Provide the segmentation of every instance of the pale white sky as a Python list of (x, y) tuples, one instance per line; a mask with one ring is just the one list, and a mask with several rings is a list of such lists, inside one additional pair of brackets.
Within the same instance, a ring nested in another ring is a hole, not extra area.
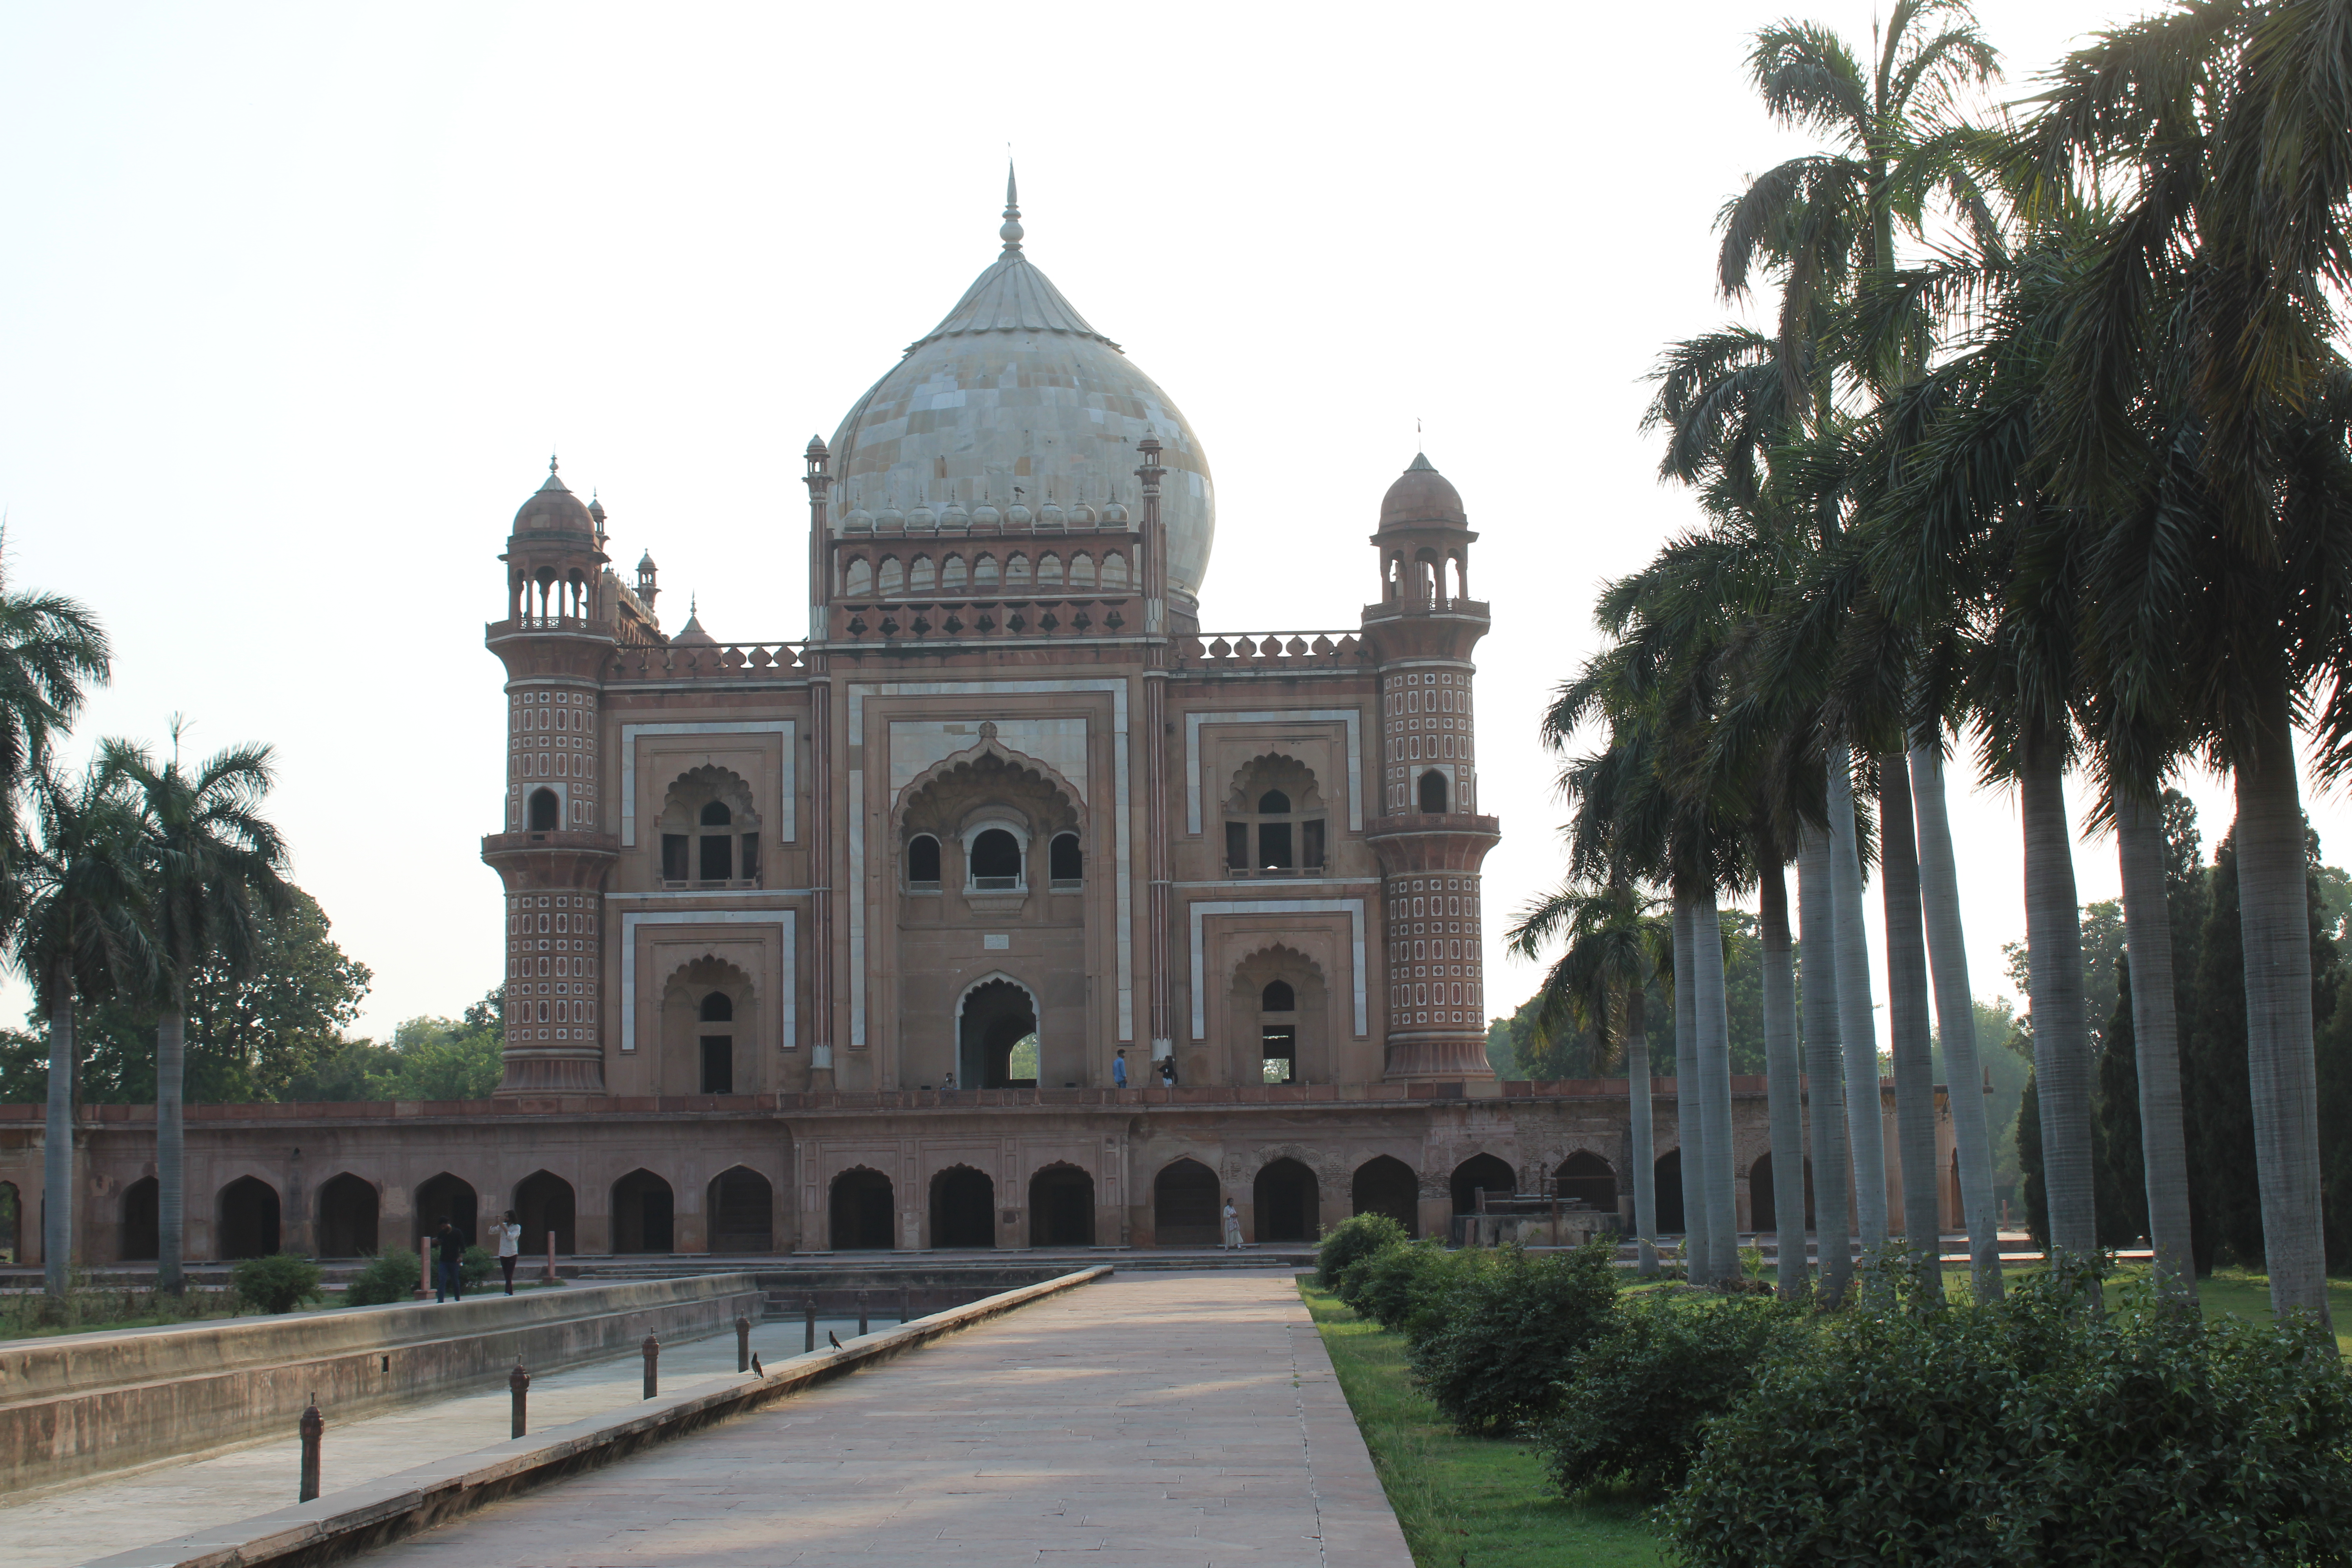
[[(1495, 607), (1479, 683), (1484, 802), (1507, 829), (1487, 867), (1488, 909), (1507, 912), (1557, 876), (1550, 763), (1534, 743), (1543, 694), (1589, 648), (1591, 593), (1692, 516), (1635, 426), (1659, 346), (1714, 324), (1712, 219), (1731, 191), (1802, 143), (1769, 128), (1741, 72), (1748, 35), (1784, 8), (1762, 0), (1660, 6), (544, 5), (0, 5), (0, 486), (11, 580), (79, 595), (105, 618), (120, 650), (116, 682), (92, 701), (81, 732), (159, 739), (176, 710), (200, 749), (256, 738), (280, 747), (279, 818), (344, 947), (376, 971), (363, 1028), (460, 1008), (499, 978), (498, 880), (477, 858), (500, 799), (500, 677), (481, 629), (501, 608), (500, 542), (554, 445), (574, 486), (601, 489), (624, 564), (650, 545), (672, 605), (693, 593), (720, 638), (803, 637), (804, 505), (798, 457), (993, 258), (1006, 143), (1018, 149), (1030, 258), (1174, 396), (1203, 439), (1218, 481), (1221, 525), (1203, 598), (1210, 630), (1349, 627), (1377, 580), (1369, 534), (1381, 491), (1413, 454), (1415, 418), (1482, 533), (1474, 583)], [(1999, 989), (1998, 943), (2021, 932), (2017, 823), (2005, 795), (1955, 803), (1978, 984)], [(2131, 0), (1986, 0), (1981, 19), (2021, 79)], [(1488, 929), (1490, 1004), (1507, 1011), (1536, 976), (1501, 955), (1499, 916)], [(2112, 846), (2087, 845), (2077, 864), (2085, 900), (2115, 893)], [(1794, 5), (1867, 44), (1867, 5)], [(2197, 780), (2210, 846), (2228, 823), (2226, 791)], [(2314, 805), (2334, 859), (2352, 817), (2335, 797)]]

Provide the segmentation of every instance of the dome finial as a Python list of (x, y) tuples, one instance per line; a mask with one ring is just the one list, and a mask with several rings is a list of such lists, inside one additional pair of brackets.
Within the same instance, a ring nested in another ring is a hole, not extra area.
[(557, 455), (551, 451), (550, 460), (549, 472), (552, 475), (558, 472), (559, 466)]
[(1003, 254), (1009, 256), (1020, 254), (1024, 232), (1019, 219), (1016, 173), (1008, 150), (1008, 171), (1006, 205), (1003, 215), (1004, 221), (1000, 230), (1000, 237), (1004, 243)]

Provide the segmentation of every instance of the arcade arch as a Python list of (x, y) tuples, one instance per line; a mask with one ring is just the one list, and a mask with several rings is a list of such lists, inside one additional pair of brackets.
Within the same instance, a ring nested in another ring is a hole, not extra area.
[(936, 1248), (992, 1248), (995, 1245), (995, 1197), (992, 1179), (985, 1173), (967, 1165), (958, 1164), (940, 1170), (932, 1176), (929, 1185), (930, 1245)]
[(766, 1175), (737, 1164), (713, 1177), (707, 1188), (705, 1212), (708, 1218), (709, 1250), (714, 1253), (767, 1253), (774, 1251), (772, 1186)]
[(1069, 1163), (1055, 1162), (1034, 1173), (1029, 1184), (1030, 1244), (1034, 1247), (1091, 1247), (1094, 1243), (1094, 1181), (1091, 1173)]
[(1394, 1156), (1379, 1155), (1357, 1167), (1351, 1181), (1351, 1205), (1353, 1214), (1381, 1214), (1399, 1221), (1413, 1237), (1419, 1236), (1419, 1178), (1412, 1167)]
[(1210, 1167), (1185, 1156), (1168, 1164), (1156, 1174), (1153, 1184), (1154, 1237), (1156, 1245), (1162, 1247), (1213, 1247), (1220, 1242), (1220, 1184)]
[(1482, 1191), (1509, 1195), (1517, 1191), (1517, 1178), (1512, 1167), (1496, 1156), (1481, 1152), (1459, 1163), (1452, 1173), (1450, 1185), (1454, 1214), (1457, 1215), (1476, 1213), (1478, 1208), (1478, 1194)]
[(576, 1251), (576, 1194), (570, 1181), (542, 1169), (525, 1178), (516, 1187), (514, 1206), (522, 1233), (519, 1246), (525, 1254), (543, 1257), (547, 1249), (549, 1231), (553, 1231), (555, 1251), (568, 1255)]
[(129, 1184), (121, 1194), (119, 1258), (125, 1262), (156, 1260), (160, 1255), (160, 1209), (158, 1179), (149, 1176)]
[(221, 1190), (218, 1198), (217, 1255), (226, 1260), (270, 1256), (280, 1249), (280, 1196), (274, 1187), (257, 1177), (249, 1175), (234, 1180)]
[(613, 1184), (611, 1201), (614, 1253), (668, 1253), (675, 1250), (674, 1193), (669, 1182), (655, 1173), (640, 1168), (626, 1173)]
[(958, 1083), (968, 1088), (1035, 1087), (1042, 1047), (1038, 1037), (1038, 1012), (1035, 995), (1026, 985), (1006, 974), (987, 976), (967, 989), (958, 1005)]
[(379, 1247), (380, 1194), (373, 1184), (347, 1171), (330, 1178), (319, 1190), (318, 1247), (320, 1257), (354, 1258), (375, 1254)]
[(1319, 1232), (1319, 1184), (1313, 1171), (1302, 1162), (1286, 1156), (1270, 1162), (1257, 1172), (1253, 1186), (1256, 1241), (1312, 1241)]
[(840, 1173), (833, 1181), (830, 1193), (830, 1244), (835, 1251), (888, 1249), (895, 1247), (895, 1205), (892, 1184), (887, 1174), (861, 1165)]

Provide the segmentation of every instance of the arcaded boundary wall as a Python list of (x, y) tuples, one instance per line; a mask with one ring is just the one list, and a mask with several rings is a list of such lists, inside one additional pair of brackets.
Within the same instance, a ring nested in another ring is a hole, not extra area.
[(452, 1303), (404, 1303), (199, 1325), (0, 1342), (0, 1491), (39, 1486), (290, 1431), (312, 1396), (341, 1418), (503, 1380), (519, 1357), (538, 1372), (633, 1351), (649, 1332), (664, 1340), (699, 1337), (727, 1329), (739, 1314), (759, 1321), (763, 1302), (754, 1275), (734, 1273), (485, 1297)]

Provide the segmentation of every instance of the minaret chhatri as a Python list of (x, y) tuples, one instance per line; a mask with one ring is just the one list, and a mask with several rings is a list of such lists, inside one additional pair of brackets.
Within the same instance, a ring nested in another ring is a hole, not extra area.
[(1387, 491), (1372, 542), (1380, 552), (1382, 598), (1363, 610), (1362, 626), (1381, 676), (1381, 815), (1366, 826), (1381, 866), (1389, 958), (1386, 1076), (1391, 1079), (1491, 1079), (1485, 1050), (1480, 866), (1500, 834), (1496, 819), (1477, 815), (1472, 654), (1490, 625), (1487, 605), (1468, 598), (1469, 546), (1475, 540), (1457, 491), (1421, 454)]

